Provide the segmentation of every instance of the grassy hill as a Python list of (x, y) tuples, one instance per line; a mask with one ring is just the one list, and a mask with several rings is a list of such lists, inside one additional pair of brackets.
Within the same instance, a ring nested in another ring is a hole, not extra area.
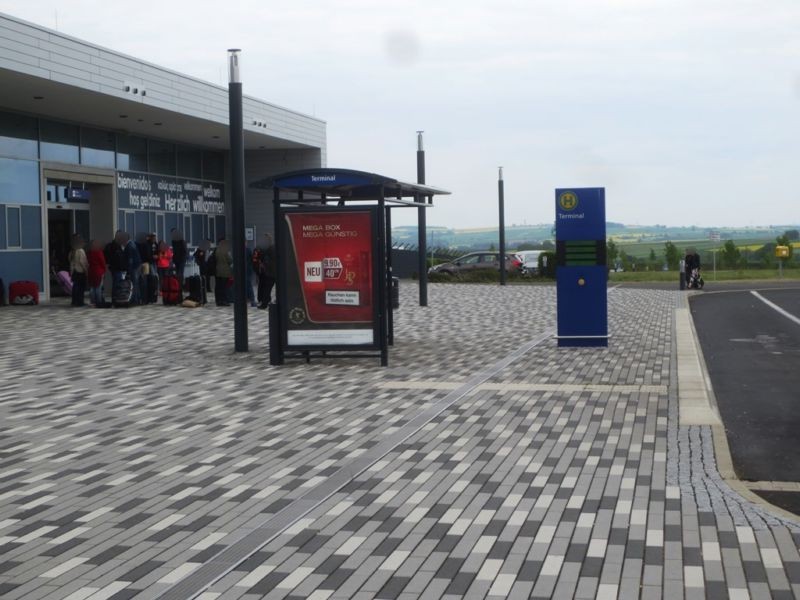
[[(763, 227), (731, 228), (718, 228), (712, 229), (720, 234), (720, 242), (715, 242), (708, 239), (712, 228), (626, 225), (608, 222), (607, 234), (625, 253), (638, 258), (646, 258), (652, 248), (658, 256), (662, 255), (665, 242), (671, 241), (682, 249), (690, 245), (702, 252), (721, 247), (727, 239), (735, 240), (737, 247), (756, 250), (768, 242), (774, 242), (775, 238), (789, 229), (798, 229), (798, 225), (786, 225)], [(486, 249), (498, 245), (498, 227), (459, 229), (430, 226), (428, 230), (428, 245), (462, 251)], [(506, 243), (510, 250), (521, 244), (537, 245), (554, 239), (553, 224), (513, 225), (506, 227)], [(392, 236), (395, 244), (417, 245), (417, 229), (414, 225), (393, 228)]]

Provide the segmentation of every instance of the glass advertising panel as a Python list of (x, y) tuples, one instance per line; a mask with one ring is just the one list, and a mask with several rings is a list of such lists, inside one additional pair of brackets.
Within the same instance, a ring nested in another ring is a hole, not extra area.
[(371, 208), (346, 210), (285, 210), (280, 221), (283, 228), (281, 256), (286, 275), (286, 285), (282, 305), (286, 327), (286, 349), (342, 346), (375, 348), (378, 342), (374, 247), (376, 220), (375, 211)]

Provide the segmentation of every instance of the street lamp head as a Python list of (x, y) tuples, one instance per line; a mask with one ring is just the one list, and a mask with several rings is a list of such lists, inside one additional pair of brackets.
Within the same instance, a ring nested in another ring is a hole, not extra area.
[(423, 138), (422, 134), (425, 132), (423, 130), (419, 130), (417, 131), (418, 137), (418, 151), (422, 151), (424, 150), (423, 145)]
[(503, 180), (503, 167), (501, 166), (499, 167), (498, 168), (498, 180), (501, 181)]
[(239, 53), (242, 51), (239, 49), (228, 49), (229, 65), (229, 83), (240, 83), (240, 58)]

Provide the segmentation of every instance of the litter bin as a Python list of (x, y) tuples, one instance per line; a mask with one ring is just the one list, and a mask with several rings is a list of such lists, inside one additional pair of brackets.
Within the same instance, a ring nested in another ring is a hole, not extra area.
[(393, 310), (399, 309), (400, 305), (399, 298), (399, 278), (392, 276), (391, 281), (391, 305)]

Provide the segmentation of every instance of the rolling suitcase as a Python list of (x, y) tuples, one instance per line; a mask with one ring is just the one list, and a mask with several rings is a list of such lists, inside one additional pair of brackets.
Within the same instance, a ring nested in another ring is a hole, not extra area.
[(182, 300), (182, 296), (180, 288), (180, 283), (177, 277), (173, 273), (163, 276), (161, 284), (162, 301), (164, 305), (176, 305), (180, 304)]
[(72, 295), (73, 284), (70, 273), (66, 271), (59, 271), (56, 273), (56, 277), (62, 290), (63, 290), (66, 295)]
[(202, 305), (207, 303), (207, 300), (204, 279), (199, 275), (193, 275), (186, 279), (187, 286), (189, 290), (188, 298)]
[(112, 305), (117, 308), (126, 308), (130, 306), (133, 289), (133, 285), (131, 281), (127, 279), (123, 279), (115, 284), (112, 289)]
[(31, 281), (16, 281), (9, 284), (9, 304), (22, 305), (37, 305), (39, 302), (39, 292), (38, 283)]
[(158, 302), (159, 288), (159, 279), (157, 274), (150, 272), (145, 278), (147, 282), (147, 294), (146, 298), (148, 303), (154, 304)]

